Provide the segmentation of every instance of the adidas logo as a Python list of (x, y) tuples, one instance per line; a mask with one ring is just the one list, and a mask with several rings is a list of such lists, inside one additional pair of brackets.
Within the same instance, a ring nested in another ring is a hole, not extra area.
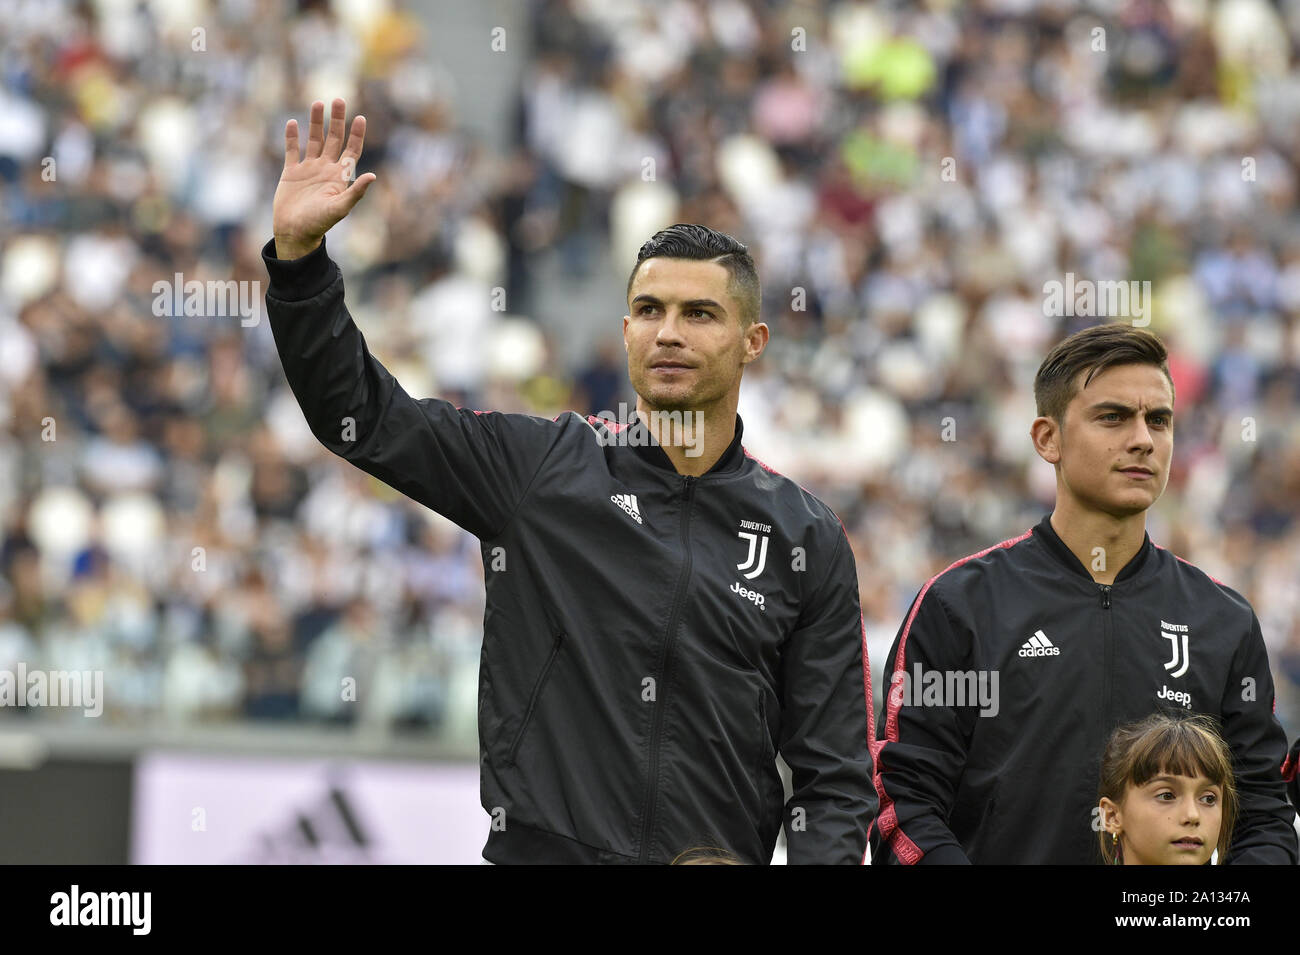
[(616, 494), (611, 496), (610, 500), (621, 508), (639, 524), (643, 524), (643, 520), (639, 512), (636, 496), (631, 494)]
[(1060, 654), (1060, 648), (1053, 645), (1041, 629), (1036, 631), (1029, 641), (1025, 642), (1020, 649), (1018, 655), (1022, 657), (1055, 656)]
[(290, 809), (287, 817), (273, 828), (250, 834), (250, 844), (231, 861), (235, 864), (380, 864), (391, 861), (380, 848), (352, 797), (338, 785), (330, 785), (329, 792), (311, 804)]

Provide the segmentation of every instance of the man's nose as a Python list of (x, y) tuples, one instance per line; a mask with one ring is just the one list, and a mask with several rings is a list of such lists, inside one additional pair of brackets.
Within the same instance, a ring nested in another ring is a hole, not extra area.
[(656, 339), (659, 344), (680, 344), (683, 340), (681, 331), (682, 319), (680, 313), (675, 310), (669, 309), (666, 314), (657, 331)]
[(1149, 452), (1154, 449), (1154, 442), (1149, 429), (1144, 419), (1139, 416), (1135, 420), (1135, 429), (1131, 438), (1130, 450), (1140, 450)]

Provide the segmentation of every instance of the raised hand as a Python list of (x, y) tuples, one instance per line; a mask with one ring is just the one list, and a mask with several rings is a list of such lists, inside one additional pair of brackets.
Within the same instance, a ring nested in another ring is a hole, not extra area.
[(336, 223), (346, 216), (376, 178), (372, 172), (353, 179), (364, 141), (365, 117), (355, 116), (344, 148), (343, 135), (346, 104), (341, 98), (332, 102), (328, 139), (324, 134), (324, 103), (316, 100), (311, 106), (309, 132), (305, 153), (300, 160), (297, 120), (291, 118), (285, 126), (285, 162), (273, 202), (273, 227), (277, 257), (281, 259), (299, 259), (319, 246), (325, 233)]

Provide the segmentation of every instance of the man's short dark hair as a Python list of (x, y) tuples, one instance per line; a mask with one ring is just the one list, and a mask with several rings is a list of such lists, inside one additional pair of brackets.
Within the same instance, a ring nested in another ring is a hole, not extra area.
[[(1053, 418), (1062, 425), (1067, 407), (1078, 391), (1087, 386), (1095, 376), (1112, 367), (1129, 364), (1149, 364), (1158, 367), (1169, 381), (1172, 394), (1174, 387), (1167, 363), (1168, 355), (1166, 347), (1157, 336), (1140, 328), (1117, 322), (1088, 327), (1070, 336), (1056, 345), (1041, 363), (1035, 378), (1034, 389), (1038, 416)], [(1076, 380), (1083, 371), (1086, 375), (1081, 383)]]
[(630, 296), (632, 285), (642, 262), (653, 257), (714, 261), (723, 266), (729, 274), (727, 291), (739, 306), (741, 324), (743, 329), (759, 319), (761, 308), (761, 290), (754, 262), (745, 245), (729, 235), (701, 225), (678, 223), (658, 232), (640, 248), (636, 263), (629, 277), (626, 295)]

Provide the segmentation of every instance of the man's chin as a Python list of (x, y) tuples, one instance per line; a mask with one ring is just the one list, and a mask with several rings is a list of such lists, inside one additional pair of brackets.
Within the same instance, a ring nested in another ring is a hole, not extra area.
[(1145, 512), (1153, 506), (1158, 497), (1145, 494), (1140, 496), (1131, 494), (1117, 497), (1105, 502), (1099, 509), (1116, 518), (1128, 518)]
[(657, 388), (638, 393), (644, 402), (653, 409), (661, 411), (683, 411), (695, 409), (698, 404), (690, 391), (668, 388)]

